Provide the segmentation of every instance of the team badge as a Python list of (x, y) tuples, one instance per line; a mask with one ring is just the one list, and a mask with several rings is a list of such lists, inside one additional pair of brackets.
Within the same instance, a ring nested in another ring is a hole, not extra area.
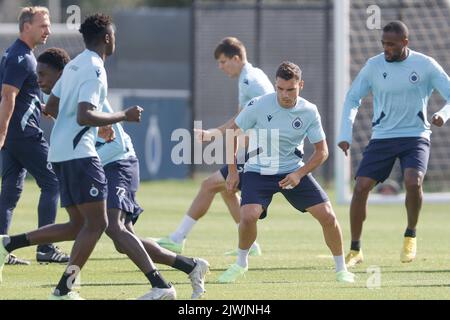
[(93, 184), (89, 192), (89, 194), (93, 197), (97, 197), (99, 193), (99, 191)]
[(416, 72), (412, 72), (409, 78), (410, 82), (414, 84), (418, 82), (420, 80), (419, 76)]
[(303, 123), (300, 118), (297, 117), (297, 119), (296, 117), (292, 123), (292, 127), (295, 129), (300, 129), (302, 127)]

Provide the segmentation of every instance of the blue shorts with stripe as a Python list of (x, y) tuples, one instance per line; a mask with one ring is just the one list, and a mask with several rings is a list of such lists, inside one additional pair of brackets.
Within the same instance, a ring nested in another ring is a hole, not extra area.
[(397, 158), (400, 160), (402, 172), (407, 168), (412, 168), (426, 174), (430, 153), (430, 140), (420, 137), (406, 137), (407, 138), (371, 139), (365, 150), (355, 177), (367, 177), (379, 182), (385, 181), (389, 176)]
[(106, 200), (107, 196), (107, 183), (104, 171), (99, 159), (96, 157), (90, 157), (52, 163), (54, 169), (59, 182), (61, 199), (61, 207), (67, 207), (92, 202)]
[(139, 176), (139, 163), (137, 157), (131, 157), (127, 159), (120, 160), (107, 164), (104, 168), (108, 183), (108, 188), (107, 209), (118, 209), (126, 214), (126, 223), (130, 221), (134, 224), (143, 210), (136, 201), (135, 197), (139, 184), (140, 179)]
[(329, 201), (328, 196), (311, 174), (309, 174), (303, 177), (298, 185), (292, 189), (281, 189), (278, 183), (285, 178), (287, 174), (275, 175), (264, 175), (254, 172), (245, 172), (243, 178), (241, 194), (241, 206), (248, 204), (260, 204), (264, 210), (260, 217), (261, 220), (266, 217), (269, 206), (275, 193), (281, 192), (283, 195), (294, 208), (302, 212), (306, 212), (307, 209), (315, 205)]

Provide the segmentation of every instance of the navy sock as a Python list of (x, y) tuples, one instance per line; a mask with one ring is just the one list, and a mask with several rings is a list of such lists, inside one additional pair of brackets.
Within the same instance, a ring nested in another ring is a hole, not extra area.
[(193, 258), (188, 258), (184, 256), (178, 255), (177, 255), (175, 259), (175, 261), (173, 267), (174, 268), (181, 271), (185, 272), (186, 274), (190, 274), (195, 267), (196, 265), (196, 263)]
[(152, 286), (152, 287), (163, 288), (170, 288), (170, 285), (167, 283), (159, 272), (158, 270), (153, 270), (146, 274), (145, 275), (150, 282)]
[(407, 228), (405, 232), (404, 237), (408, 237), (415, 238), (416, 236), (416, 230), (414, 229), (415, 230), (409, 229)]
[(359, 240), (355, 241), (351, 241), (351, 250), (358, 251), (360, 251), (361, 247), (361, 241)]
[(67, 295), (71, 290), (68, 285), (68, 280), (70, 276), (71, 278), (71, 274), (65, 273), (64, 273), (61, 278), (54, 292), (55, 295), (62, 296)]
[(27, 240), (27, 236), (25, 233), (20, 235), (12, 236), (10, 237), (10, 241), (6, 246), (5, 244), (5, 249), (9, 252), (11, 252), (17, 249), (25, 247), (30, 246), (30, 243), (28, 239)]

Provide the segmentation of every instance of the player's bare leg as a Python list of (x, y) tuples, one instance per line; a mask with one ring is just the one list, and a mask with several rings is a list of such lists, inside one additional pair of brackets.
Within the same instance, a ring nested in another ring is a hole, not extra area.
[(416, 228), (418, 221), (420, 211), (422, 206), (423, 194), (422, 184), (423, 184), (424, 173), (412, 168), (406, 168), (404, 172), (404, 181), (406, 193), (405, 203), (407, 214), (408, 225), (404, 235), (404, 241), (400, 256), (401, 262), (410, 262), (414, 260), (416, 256), (417, 247), (416, 234)]
[[(257, 235), (257, 222), (259, 218), (264, 210), (260, 204), (248, 204), (241, 207), (240, 221), (239, 228), (239, 235), (238, 264), (243, 267), (247, 267), (248, 263), (248, 252), (250, 248), (256, 239)], [(247, 255), (246, 257), (241, 257), (242, 251), (246, 251)]]
[(330, 202), (325, 202), (306, 209), (314, 218), (318, 220), (322, 227), (325, 240), (326, 243), (333, 255), (334, 256), (339, 256), (343, 255), (343, 247), (342, 234), (340, 226), (333, 211), (332, 207)]
[[(209, 263), (205, 259), (199, 258), (190, 258), (176, 254), (160, 246), (154, 241), (150, 239), (141, 239), (140, 240), (149, 256), (155, 263), (159, 263), (170, 266), (187, 274), (191, 282), (192, 288), (193, 288), (192, 299), (197, 299), (203, 296), (206, 291), (204, 283), (206, 274), (209, 270)], [(130, 221), (124, 225), (128, 231), (136, 236), (132, 222)], [(115, 243), (116, 248), (120, 253), (124, 253), (122, 249)]]
[[(238, 193), (232, 193), (225, 191), (227, 190), (220, 191), (220, 193), (230, 213), (236, 224), (239, 224), (240, 220), (240, 201), (241, 199)], [(224, 182), (224, 188), (225, 190), (225, 180)]]
[(332, 253), (336, 269), (336, 278), (338, 282), (347, 282), (351, 283), (354, 282), (354, 275), (347, 270), (344, 257), (343, 240), (341, 229), (330, 202), (325, 202), (306, 209), (314, 218), (318, 220), (322, 227), (325, 240), (326, 243)]
[[(198, 220), (205, 215), (210, 207), (213, 200), (215, 196), (218, 192), (226, 191), (225, 184), (225, 180), (220, 172), (221, 171), (216, 171), (204, 180), (201, 185), (200, 189), (192, 203), (186, 214), (195, 220)], [(237, 223), (240, 221), (238, 219)], [(233, 218), (234, 216), (232, 212)]]
[(352, 267), (359, 263), (363, 262), (363, 254), (361, 248), (360, 239), (361, 239), (363, 224), (367, 215), (367, 207), (368, 197), (370, 192), (376, 184), (376, 181), (367, 177), (357, 177), (350, 206), (350, 216), (351, 238), (351, 249), (346, 258), (347, 267)]
[(106, 230), (106, 234), (112, 239), (116, 247), (121, 249), (121, 253), (125, 253), (145, 275), (151, 271), (156, 270), (156, 267), (148, 254), (139, 238), (137, 237), (126, 228), (121, 218), (123, 213), (118, 209), (108, 209), (108, 218), (109, 222), (108, 227)]
[(406, 193), (405, 206), (406, 206), (408, 223), (407, 228), (411, 230), (415, 230), (417, 225), (420, 211), (422, 206), (423, 197), (422, 182), (423, 184), (424, 175), (423, 173), (411, 168), (407, 168), (404, 172), (404, 181)]
[(350, 207), (350, 215), (351, 237), (352, 241), (359, 241), (361, 237), (363, 224), (366, 218), (367, 212), (367, 205), (368, 197), (370, 192), (376, 184), (376, 181), (370, 178), (366, 177), (356, 177), (356, 184), (354, 188), (353, 194)]

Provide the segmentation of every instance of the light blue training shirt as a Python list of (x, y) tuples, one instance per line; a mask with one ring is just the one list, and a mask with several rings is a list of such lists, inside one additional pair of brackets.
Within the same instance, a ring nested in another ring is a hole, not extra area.
[(421, 137), (429, 139), (431, 134), (430, 125), (427, 119), (427, 103), (434, 89), (438, 91), (448, 103), (438, 113), (446, 122), (450, 115), (450, 79), (441, 66), (433, 58), (409, 49), (409, 55), (405, 60), (398, 62), (387, 62), (383, 53), (369, 59), (353, 82), (345, 100), (342, 117), (338, 142), (346, 141), (352, 143), (352, 127), (362, 99), (371, 91), (373, 95), (372, 139), (381, 139), (405, 137)]
[(316, 106), (304, 98), (298, 97), (296, 105), (288, 109), (279, 105), (276, 93), (272, 93), (251, 100), (238, 116), (235, 121), (236, 125), (241, 129), (248, 132), (250, 137), (250, 150), (255, 150), (259, 147), (263, 150), (259, 155), (251, 158), (245, 163), (244, 171), (256, 172), (265, 175), (269, 175), (291, 173), (304, 165), (302, 160), (304, 139), (307, 137), (311, 143), (318, 143), (326, 138), (324, 131), (321, 124), (321, 118)]

